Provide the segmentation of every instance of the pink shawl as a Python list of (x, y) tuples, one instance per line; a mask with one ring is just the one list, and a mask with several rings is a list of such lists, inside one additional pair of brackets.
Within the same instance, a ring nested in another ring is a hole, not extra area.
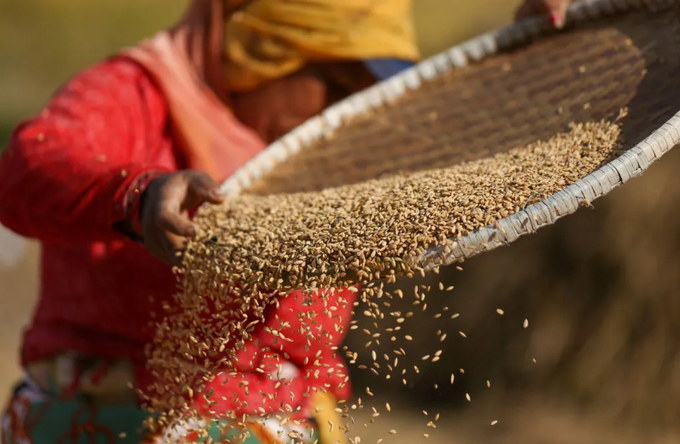
[(167, 101), (173, 134), (178, 148), (185, 158), (189, 168), (203, 170), (219, 181), (223, 181), (265, 148), (266, 144), (253, 130), (240, 123), (229, 108), (229, 98), (224, 83), (221, 63), (224, 8), (222, 0), (194, 0), (187, 14), (174, 28), (164, 31), (132, 48), (125, 50), (122, 54), (132, 58), (146, 68), (153, 77)]

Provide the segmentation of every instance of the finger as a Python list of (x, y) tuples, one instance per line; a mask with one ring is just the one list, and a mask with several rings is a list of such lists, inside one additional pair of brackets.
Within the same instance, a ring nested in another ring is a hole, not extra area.
[(144, 245), (147, 251), (155, 257), (166, 263), (170, 265), (175, 265), (173, 256), (170, 249), (168, 248), (168, 244), (161, 239), (165, 235), (162, 233), (158, 233), (154, 236), (146, 236), (144, 240)]
[(194, 238), (198, 232), (196, 225), (191, 222), (188, 218), (181, 215), (175, 210), (166, 207), (160, 211), (157, 221), (157, 224), (159, 228), (175, 235), (190, 238)]
[(218, 184), (205, 172), (197, 171), (190, 175), (188, 186), (188, 198), (187, 207), (192, 207), (207, 202), (214, 204), (219, 204), (225, 199), (220, 193)]
[(564, 27), (566, 16), (567, 11), (570, 0), (545, 0), (545, 5), (546, 13), (548, 14), (552, 24), (557, 28), (560, 29)]

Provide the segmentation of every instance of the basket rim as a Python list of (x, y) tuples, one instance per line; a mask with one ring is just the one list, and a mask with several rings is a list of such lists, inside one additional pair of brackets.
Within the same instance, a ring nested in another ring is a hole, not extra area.
[[(330, 136), (350, 118), (357, 117), (397, 99), (409, 91), (414, 90), (442, 75), (503, 52), (523, 46), (536, 37), (556, 32), (545, 17), (531, 17), (464, 42), (428, 58), (401, 73), (350, 96), (328, 108), (270, 145), (238, 170), (221, 185), (221, 192), (227, 196), (236, 196), (276, 166), (322, 139)], [(428, 270), (453, 263), (511, 243), (522, 236), (536, 232), (540, 228), (553, 224), (559, 219), (574, 212), (581, 206), (586, 205), (642, 173), (652, 164), (680, 142), (680, 110), (675, 115), (635, 146), (602, 167), (553, 195), (491, 225), (473, 231), (458, 239), (451, 239), (452, 245), (432, 247), (417, 262)], [(567, 25), (587, 22), (646, 8), (664, 8), (680, 4), (680, 0), (585, 0), (570, 4), (567, 13)]]

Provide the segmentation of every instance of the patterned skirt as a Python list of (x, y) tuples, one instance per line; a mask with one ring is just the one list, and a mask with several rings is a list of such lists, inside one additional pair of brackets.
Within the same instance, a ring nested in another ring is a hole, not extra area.
[[(129, 389), (124, 394), (116, 392), (116, 388), (121, 386), (122, 377), (127, 377), (129, 366), (123, 363), (106, 363), (106, 368), (112, 370), (103, 375), (97, 369), (102, 368), (100, 361), (85, 360), (72, 356), (63, 356), (28, 369), (24, 381), (17, 385), (10, 399), (2, 419), (1, 444), (110, 444), (221, 443), (242, 442), (246, 444), (325, 444), (346, 443), (345, 438), (336, 434), (320, 433), (316, 424), (335, 418), (312, 418), (301, 423), (297, 421), (259, 420), (255, 419), (250, 423), (246, 434), (233, 430), (228, 423), (204, 424), (180, 424), (160, 435), (150, 436), (143, 427), (150, 414), (138, 406)], [(325, 408), (316, 408), (315, 411), (334, 412), (335, 400), (321, 397)], [(204, 436), (207, 429), (209, 438)]]

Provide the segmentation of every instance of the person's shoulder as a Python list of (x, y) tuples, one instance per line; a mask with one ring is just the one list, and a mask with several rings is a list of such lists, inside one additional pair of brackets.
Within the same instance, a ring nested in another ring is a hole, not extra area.
[(142, 107), (151, 112), (163, 114), (166, 108), (163, 95), (153, 79), (146, 69), (136, 61), (123, 55), (114, 55), (81, 71), (59, 87), (52, 97), (51, 103), (56, 104), (63, 102), (81, 101), (86, 98), (88, 102), (95, 102), (100, 104), (115, 103), (124, 107)]
[(62, 89), (67, 87), (71, 88), (81, 86), (86, 86), (89, 88), (97, 87), (116, 88), (127, 85), (134, 87), (138, 86), (139, 84), (152, 85), (153, 83), (146, 69), (137, 62), (123, 55), (114, 55), (98, 63), (84, 69), (67, 81), (57, 92)]

